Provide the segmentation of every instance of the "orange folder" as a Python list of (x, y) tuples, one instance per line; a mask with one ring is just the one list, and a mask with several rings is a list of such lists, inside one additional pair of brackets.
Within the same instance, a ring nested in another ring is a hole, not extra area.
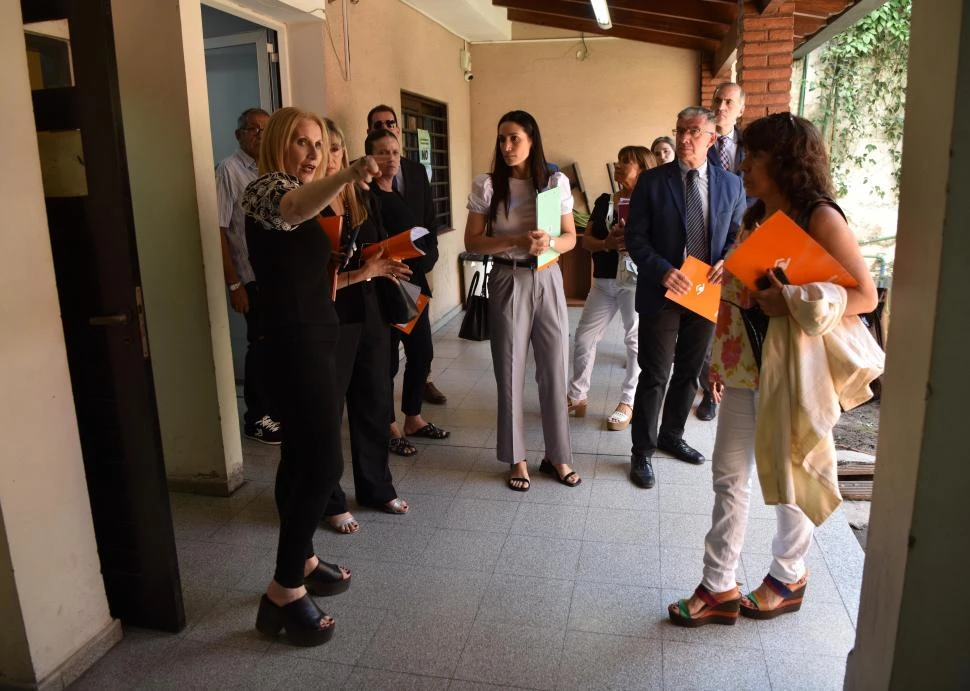
[(341, 245), (341, 229), (343, 216), (327, 216), (317, 215), (317, 222), (324, 231), (330, 241), (332, 251), (336, 252), (340, 251)]
[(404, 281), (401, 282), (405, 290), (409, 292), (415, 301), (418, 311), (417, 315), (413, 319), (406, 323), (400, 324), (391, 325), (406, 334), (410, 334), (415, 326), (417, 321), (420, 317), (429, 302), (429, 297), (420, 292), (420, 287), (414, 284)]
[(692, 256), (687, 256), (680, 270), (687, 275), (692, 284), (687, 294), (678, 296), (668, 289), (664, 297), (716, 323), (720, 301), (721, 285), (708, 282), (707, 275), (712, 267)]
[[(339, 252), (341, 248), (341, 231), (343, 216), (326, 216), (318, 215), (316, 219), (319, 225), (327, 236), (330, 243), (332, 252)], [(337, 286), (337, 279), (339, 267), (339, 262), (332, 261), (330, 266), (331, 296), (332, 301), (336, 300)]]
[(740, 280), (751, 290), (757, 290), (756, 281), (772, 267), (782, 267), (791, 284), (798, 285), (815, 282), (830, 282), (846, 287), (856, 287), (858, 283), (845, 268), (787, 215), (780, 211), (775, 213), (754, 230), (725, 260), (725, 268)]
[(369, 245), (363, 249), (363, 257), (365, 261), (376, 255), (380, 248), (384, 248), (384, 256), (402, 260), (422, 256), (426, 254), (413, 243), (430, 233), (424, 227), (416, 227), (397, 234), (383, 241)]

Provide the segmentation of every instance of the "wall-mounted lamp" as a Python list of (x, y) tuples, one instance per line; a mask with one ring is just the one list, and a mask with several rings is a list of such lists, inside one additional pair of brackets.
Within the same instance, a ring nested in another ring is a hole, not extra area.
[(599, 27), (604, 30), (608, 30), (612, 28), (612, 24), (607, 3), (607, 0), (591, 0), (591, 4), (593, 9), (596, 21)]

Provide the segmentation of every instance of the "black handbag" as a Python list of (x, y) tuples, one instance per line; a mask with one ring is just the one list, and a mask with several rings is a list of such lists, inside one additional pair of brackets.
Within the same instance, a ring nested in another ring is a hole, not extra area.
[[(489, 340), (488, 309), (487, 280), (485, 276), (487, 269), (487, 259), (483, 271), (476, 271), (469, 286), (469, 291), (466, 301), (466, 311), (459, 330), (459, 337), (466, 340), (481, 341)], [(481, 278), (482, 290), (481, 295), (477, 294), (478, 283)]]
[(378, 301), (384, 320), (390, 324), (403, 324), (409, 322), (417, 316), (419, 311), (416, 303), (409, 293), (405, 290), (399, 281), (384, 277), (375, 278)]
[(756, 303), (755, 305), (749, 308), (742, 308), (736, 305), (739, 309), (742, 320), (757, 367), (760, 371), (761, 367), (763, 346), (769, 323), (769, 318)]

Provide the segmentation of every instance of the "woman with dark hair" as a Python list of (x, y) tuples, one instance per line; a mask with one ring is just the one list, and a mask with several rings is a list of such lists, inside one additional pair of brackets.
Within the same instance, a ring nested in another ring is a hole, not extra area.
[[(406, 360), (402, 384), (401, 409), (405, 416), (402, 434), (398, 426), (391, 401), (389, 449), (398, 455), (413, 456), (418, 450), (406, 437), (410, 436), (438, 440), (449, 437), (450, 433), (425, 420), (422, 415), (425, 385), (434, 355), (429, 312), (427, 307), (421, 314), (410, 333), (406, 334), (394, 327), (390, 327), (389, 351), (390, 379), (395, 378), (400, 366), (399, 346), (403, 341)], [(431, 272), (438, 258), (438, 250), (433, 206), (426, 205), (424, 218), (417, 218), (402, 195), (393, 188), (393, 181), (401, 166), (401, 148), (397, 137), (388, 129), (376, 129), (369, 132), (365, 140), (365, 153), (376, 157), (380, 161), (381, 172), (372, 188), (386, 232), (390, 237), (420, 225), (430, 231), (415, 244), (426, 254), (405, 261), (411, 272), (410, 281), (420, 287), (422, 293), (430, 299), (431, 292), (427, 274)], [(390, 392), (393, 398), (393, 383)]]
[(330, 265), (331, 247), (316, 218), (347, 184), (366, 183), (379, 171), (373, 159), (365, 157), (337, 175), (323, 177), (323, 158), (329, 145), (325, 127), (317, 115), (294, 108), (283, 108), (272, 115), (265, 128), (258, 164), (259, 177), (247, 186), (241, 205), (246, 213), (247, 242), (252, 266), (260, 285), (262, 305), (261, 325), (270, 359), (274, 364), (274, 381), (283, 437), (275, 489), (280, 525), (275, 574), (260, 602), (255, 628), (264, 634), (275, 635), (284, 629), (291, 642), (306, 646), (323, 644), (333, 635), (334, 623), (307, 595), (331, 595), (346, 589), (352, 576), (347, 569), (321, 561), (314, 553), (312, 538), (328, 500), (341, 477), (340, 413), (334, 388), (336, 378), (334, 356), (339, 323), (331, 297)]
[(655, 139), (650, 147), (653, 154), (657, 157), (659, 166), (673, 161), (675, 157), (675, 144), (672, 138), (668, 136), (662, 136)]
[(657, 165), (655, 156), (645, 146), (624, 146), (619, 152), (614, 169), (614, 178), (620, 188), (611, 196), (605, 193), (597, 199), (582, 239), (583, 247), (591, 253), (593, 262), (593, 282), (576, 329), (573, 356), (573, 376), (569, 386), (569, 410), (578, 417), (586, 416), (587, 399), (597, 346), (605, 330), (617, 312), (621, 315), (625, 332), (626, 368), (619, 404), (607, 420), (608, 430), (621, 431), (628, 426), (632, 418), (633, 404), (640, 368), (637, 362), (638, 348), (638, 317), (635, 306), (635, 282), (624, 285), (616, 281), (621, 261), (632, 261), (625, 252), (624, 237), (625, 222), (615, 212), (621, 199), (629, 199), (640, 173)]
[[(339, 216), (343, 218), (343, 237), (354, 237), (357, 249), (337, 276), (338, 289), (335, 306), (340, 322), (336, 348), (336, 390), (339, 400), (346, 401), (349, 428), (355, 495), (358, 504), (375, 507), (391, 513), (405, 513), (408, 508), (407, 502), (397, 496), (389, 466), (387, 418), (390, 414), (391, 395), (387, 353), (389, 348), (388, 327), (381, 317), (375, 286), (371, 279), (395, 280), (408, 277), (412, 271), (402, 262), (378, 254), (364, 262), (359, 248), (386, 238), (379, 216), (372, 211), (371, 192), (348, 185), (323, 211), (323, 216)], [(338, 483), (324, 512), (326, 523), (337, 532), (347, 534), (357, 532), (360, 524), (348, 510), (346, 496)], [(324, 175), (333, 176), (350, 167), (343, 134), (332, 120), (325, 118), (330, 144)]]
[[(711, 528), (705, 539), (703, 578), (693, 595), (669, 606), (669, 618), (676, 624), (693, 627), (710, 623), (733, 624), (739, 615), (766, 620), (800, 608), (808, 580), (805, 559), (813, 538), (813, 521), (821, 522), (827, 514), (814, 511), (816, 498), (800, 493), (802, 453), (783, 426), (800, 414), (811, 418), (818, 411), (801, 411), (793, 402), (789, 421), (763, 398), (779, 391), (777, 384), (789, 371), (812, 383), (810, 396), (826, 387), (837, 420), (839, 398), (845, 395), (836, 372), (829, 369), (830, 345), (821, 341), (824, 334), (851, 329), (855, 321), (841, 318), (871, 311), (876, 303), (876, 289), (855, 238), (833, 197), (828, 158), (821, 134), (809, 121), (784, 112), (756, 120), (745, 129), (745, 157), (740, 166), (747, 195), (759, 199), (745, 214), (739, 244), (764, 220), (779, 210), (787, 214), (847, 270), (859, 285), (847, 289), (828, 282), (785, 287), (766, 266), (771, 286), (751, 293), (735, 277), (725, 276), (710, 370), (713, 393), (721, 405), (712, 464), (715, 497)], [(735, 578), (746, 530), (756, 447), (758, 451), (757, 467), (766, 499), (776, 505), (776, 531), (771, 547), (773, 558), (767, 576), (758, 588), (742, 597)], [(771, 320), (759, 369), (738, 307), (758, 306)], [(820, 358), (795, 357), (801, 351), (768, 348), (774, 329), (809, 348), (823, 343)], [(834, 446), (830, 427), (811, 452), (829, 455), (834, 477)], [(832, 323), (823, 330), (803, 330), (812, 325), (803, 317), (816, 308)], [(764, 439), (788, 438), (781, 450), (764, 446)], [(852, 381), (867, 390), (868, 374)], [(771, 500), (778, 494), (793, 503)], [(837, 493), (828, 508), (829, 513), (837, 504)], [(802, 398), (784, 396), (796, 402)]]
[[(497, 460), (510, 465), (509, 488), (522, 493), (530, 488), (524, 425), (524, 387), (529, 348), (533, 349), (546, 454), (538, 468), (572, 488), (582, 481), (570, 467), (572, 456), (568, 424), (566, 381), (568, 370), (568, 320), (561, 272), (557, 262), (538, 270), (537, 258), (550, 248), (561, 254), (575, 247), (576, 238), (569, 181), (561, 172), (549, 173), (537, 122), (527, 111), (510, 111), (499, 119), (491, 174), (476, 176), (467, 205), (469, 212), (465, 230), (465, 246), (471, 252), (491, 255), (494, 265), (488, 277), (490, 343), (498, 393)], [(561, 232), (556, 238), (537, 228), (536, 194), (548, 189), (559, 189)]]

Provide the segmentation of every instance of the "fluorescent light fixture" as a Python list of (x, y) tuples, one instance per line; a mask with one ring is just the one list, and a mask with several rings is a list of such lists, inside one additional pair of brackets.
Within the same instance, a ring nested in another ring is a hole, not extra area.
[(601, 29), (608, 30), (612, 28), (612, 23), (610, 18), (609, 9), (607, 4), (607, 0), (591, 0), (591, 4), (594, 11), (596, 22)]

